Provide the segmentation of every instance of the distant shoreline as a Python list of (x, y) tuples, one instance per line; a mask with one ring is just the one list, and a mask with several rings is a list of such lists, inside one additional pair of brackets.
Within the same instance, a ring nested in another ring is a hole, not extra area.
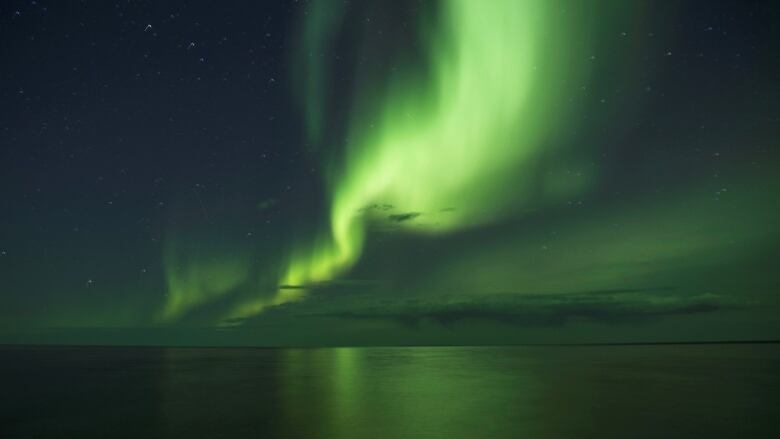
[(135, 348), (140, 349), (320, 349), (361, 348), (365, 349), (376, 348), (442, 348), (465, 347), (479, 348), (514, 347), (597, 347), (660, 346), (683, 345), (738, 345), (761, 344), (780, 344), (780, 340), (738, 340), (734, 341), (682, 341), (660, 342), (615, 342), (593, 343), (538, 343), (516, 344), (474, 345), (463, 344), (435, 345), (334, 345), (312, 346), (301, 345), (277, 346), (227, 345), (223, 346), (216, 345), (148, 345), (118, 344), (114, 345), (100, 344), (50, 344), (0, 343), (0, 349), (22, 349), (41, 348), (64, 349), (68, 348), (121, 349)]

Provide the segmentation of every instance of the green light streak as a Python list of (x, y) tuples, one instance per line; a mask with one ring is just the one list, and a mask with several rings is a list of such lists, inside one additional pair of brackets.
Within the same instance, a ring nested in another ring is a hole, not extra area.
[(304, 88), (300, 92), (303, 103), (303, 108), (307, 132), (310, 141), (320, 140), (325, 117), (323, 106), (328, 67), (327, 61), (319, 55), (327, 51), (334, 39), (322, 36), (332, 36), (342, 22), (344, 6), (338, 2), (314, 2), (301, 36), (302, 42), (302, 53), (298, 54), (299, 64), (295, 71), (294, 79), (296, 83), (305, 83)]
[(245, 254), (220, 250), (218, 245), (204, 245), (201, 238), (197, 243), (183, 241), (176, 233), (170, 233), (164, 248), (163, 257), (167, 286), (166, 304), (159, 318), (163, 322), (177, 319), (193, 308), (216, 299), (233, 291), (249, 279), (251, 271), (249, 259)]
[[(387, 211), (365, 208), (376, 204), (392, 206), (398, 228), (427, 233), (445, 233), (489, 222), (530, 201), (532, 192), (531, 178), (534, 159), (550, 145), (548, 137), (552, 129), (564, 123), (566, 110), (561, 98), (583, 70), (570, 56), (567, 35), (577, 29), (559, 2), (502, 0), (487, 2), (455, 0), (442, 3), (441, 28), (428, 43), (433, 71), (429, 82), (396, 80), (376, 116), (370, 119), (364, 113), (354, 114), (351, 121), (350, 138), (359, 140), (349, 146), (342, 166), (333, 170), (332, 201), (329, 230), (313, 246), (295, 249), (280, 283), (284, 285), (307, 285), (330, 280), (349, 269), (360, 258), (369, 224), (388, 218)], [(556, 198), (582, 189), (581, 185), (563, 185), (565, 192), (543, 194), (548, 198)]]

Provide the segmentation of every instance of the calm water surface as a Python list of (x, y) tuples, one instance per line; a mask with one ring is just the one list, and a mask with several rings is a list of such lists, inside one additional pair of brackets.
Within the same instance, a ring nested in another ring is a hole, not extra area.
[(78, 348), (0, 348), (0, 438), (101, 437), (350, 438), (501, 438), (780, 437), (780, 344), (566, 347), (445, 347), (296, 349)]

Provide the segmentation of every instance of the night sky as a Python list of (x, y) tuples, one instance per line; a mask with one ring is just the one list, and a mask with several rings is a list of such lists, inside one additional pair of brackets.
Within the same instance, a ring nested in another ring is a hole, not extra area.
[(780, 148), (780, 8), (772, 1), (586, 1), (543, 0), (347, 1), (4, 1), (0, 10), (0, 342), (223, 345), (466, 344), (764, 340), (780, 338)]

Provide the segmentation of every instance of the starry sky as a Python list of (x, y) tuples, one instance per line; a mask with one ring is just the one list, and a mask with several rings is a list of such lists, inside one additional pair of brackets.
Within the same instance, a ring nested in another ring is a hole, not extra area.
[(204, 345), (346, 345), (568, 343), (761, 340), (780, 339), (780, 229), (780, 84), (779, 7), (770, 1), (541, 1), (301, 0), (207, 2), (7, 0), (0, 9), (0, 343), (72, 343)]

